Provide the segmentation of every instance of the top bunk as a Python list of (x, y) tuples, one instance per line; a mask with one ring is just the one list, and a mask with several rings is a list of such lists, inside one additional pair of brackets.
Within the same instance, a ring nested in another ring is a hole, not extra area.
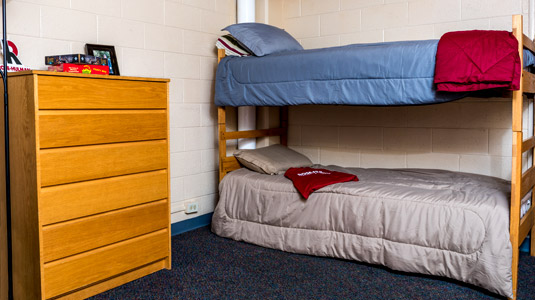
[[(533, 42), (521, 33), (519, 38), (505, 31), (460, 31), (448, 45), (444, 37), (440, 40), (407, 41), (349, 45), (345, 46), (319, 49), (284, 51), (263, 56), (227, 57), (221, 60), (216, 73), (215, 102), (216, 106), (278, 106), (316, 104), (339, 105), (372, 105), (377, 106), (434, 104), (450, 101), (473, 95), (474, 90), (490, 89), (486, 82), (499, 83), (507, 82), (514, 83), (499, 91), (518, 90), (519, 68), (521, 61), (525, 71), (531, 68), (535, 61)], [(437, 90), (437, 81), (442, 73), (442, 79), (448, 80), (452, 77), (476, 84), (472, 87), (466, 88), (463, 81), (460, 88), (445, 86), (446, 91)], [(520, 39), (526, 49), (519, 53), (518, 43)], [(455, 47), (460, 40), (470, 47), (463, 45)], [(533, 74), (525, 72), (524, 78)], [(476, 80), (484, 80), (482, 84)], [(535, 88), (529, 85), (525, 88)], [(449, 63), (450, 67), (443, 66)]]

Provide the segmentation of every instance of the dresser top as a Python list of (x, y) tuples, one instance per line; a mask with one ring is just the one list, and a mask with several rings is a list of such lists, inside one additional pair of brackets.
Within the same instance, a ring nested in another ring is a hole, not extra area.
[(165, 82), (169, 82), (171, 79), (160, 78), (138, 77), (123, 76), (107, 75), (85, 74), (78, 73), (56, 72), (50, 71), (32, 70), (24, 71), (8, 73), (8, 77), (15, 76), (26, 76), (31, 75), (50, 76), (69, 77), (73, 77), (90, 78), (99, 79), (122, 80), (144, 81)]

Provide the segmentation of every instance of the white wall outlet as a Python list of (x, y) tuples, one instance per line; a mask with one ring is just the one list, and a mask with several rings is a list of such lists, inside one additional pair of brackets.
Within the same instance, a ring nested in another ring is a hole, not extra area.
[(188, 214), (197, 213), (199, 208), (197, 202), (191, 202), (186, 204), (186, 208), (185, 213)]

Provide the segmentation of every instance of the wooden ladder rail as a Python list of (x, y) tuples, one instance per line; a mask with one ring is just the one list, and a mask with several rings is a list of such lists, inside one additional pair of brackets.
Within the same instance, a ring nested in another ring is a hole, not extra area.
[[(517, 298), (519, 252), (519, 248), (530, 231), (532, 234), (530, 252), (530, 256), (535, 256), (535, 213), (533, 207), (535, 203), (535, 193), (532, 192), (532, 206), (521, 219), (521, 211), (522, 199), (532, 190), (535, 185), (535, 135), (525, 140), (523, 140), (523, 99), (524, 93), (532, 95), (535, 94), (535, 75), (522, 69), (522, 74), (519, 90), (513, 91), (512, 102), (512, 128), (513, 136), (512, 159), (511, 190), (510, 217), (510, 237), (513, 251), (512, 260), (512, 274), (513, 300)], [(523, 34), (523, 19), (522, 15), (513, 15), (513, 34), (517, 40), (521, 66), (523, 66), (523, 49), (525, 48), (535, 53), (535, 45), (533, 41)], [(526, 172), (522, 172), (523, 160), (523, 154), (529, 150), (533, 154), (531, 165)]]
[[(228, 132), (226, 128), (226, 107), (220, 106), (218, 109), (218, 132), (219, 154), (219, 181), (221, 181), (228, 172), (241, 168), (240, 164), (234, 156), (227, 156), (227, 146), (226, 144), (227, 140), (231, 140), (243, 138), (251, 138), (275, 136), (279, 136), (281, 144), (286, 146), (288, 138), (288, 106), (281, 107), (280, 112), (280, 127), (276, 128), (242, 131), (234, 131)], [(225, 49), (218, 49), (218, 64), (225, 55)]]

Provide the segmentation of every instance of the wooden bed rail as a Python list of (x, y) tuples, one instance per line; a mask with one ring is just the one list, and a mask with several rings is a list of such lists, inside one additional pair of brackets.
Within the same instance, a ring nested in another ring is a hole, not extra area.
[(254, 138), (261, 137), (280, 136), (286, 132), (286, 129), (281, 127), (282, 128), (274, 128), (258, 130), (239, 131), (231, 132), (224, 132), (221, 137), (221, 139), (228, 140), (238, 139), (243, 138)]
[(535, 74), (531, 73), (527, 71), (523, 71), (522, 73), (523, 91), (525, 93), (535, 93)]

